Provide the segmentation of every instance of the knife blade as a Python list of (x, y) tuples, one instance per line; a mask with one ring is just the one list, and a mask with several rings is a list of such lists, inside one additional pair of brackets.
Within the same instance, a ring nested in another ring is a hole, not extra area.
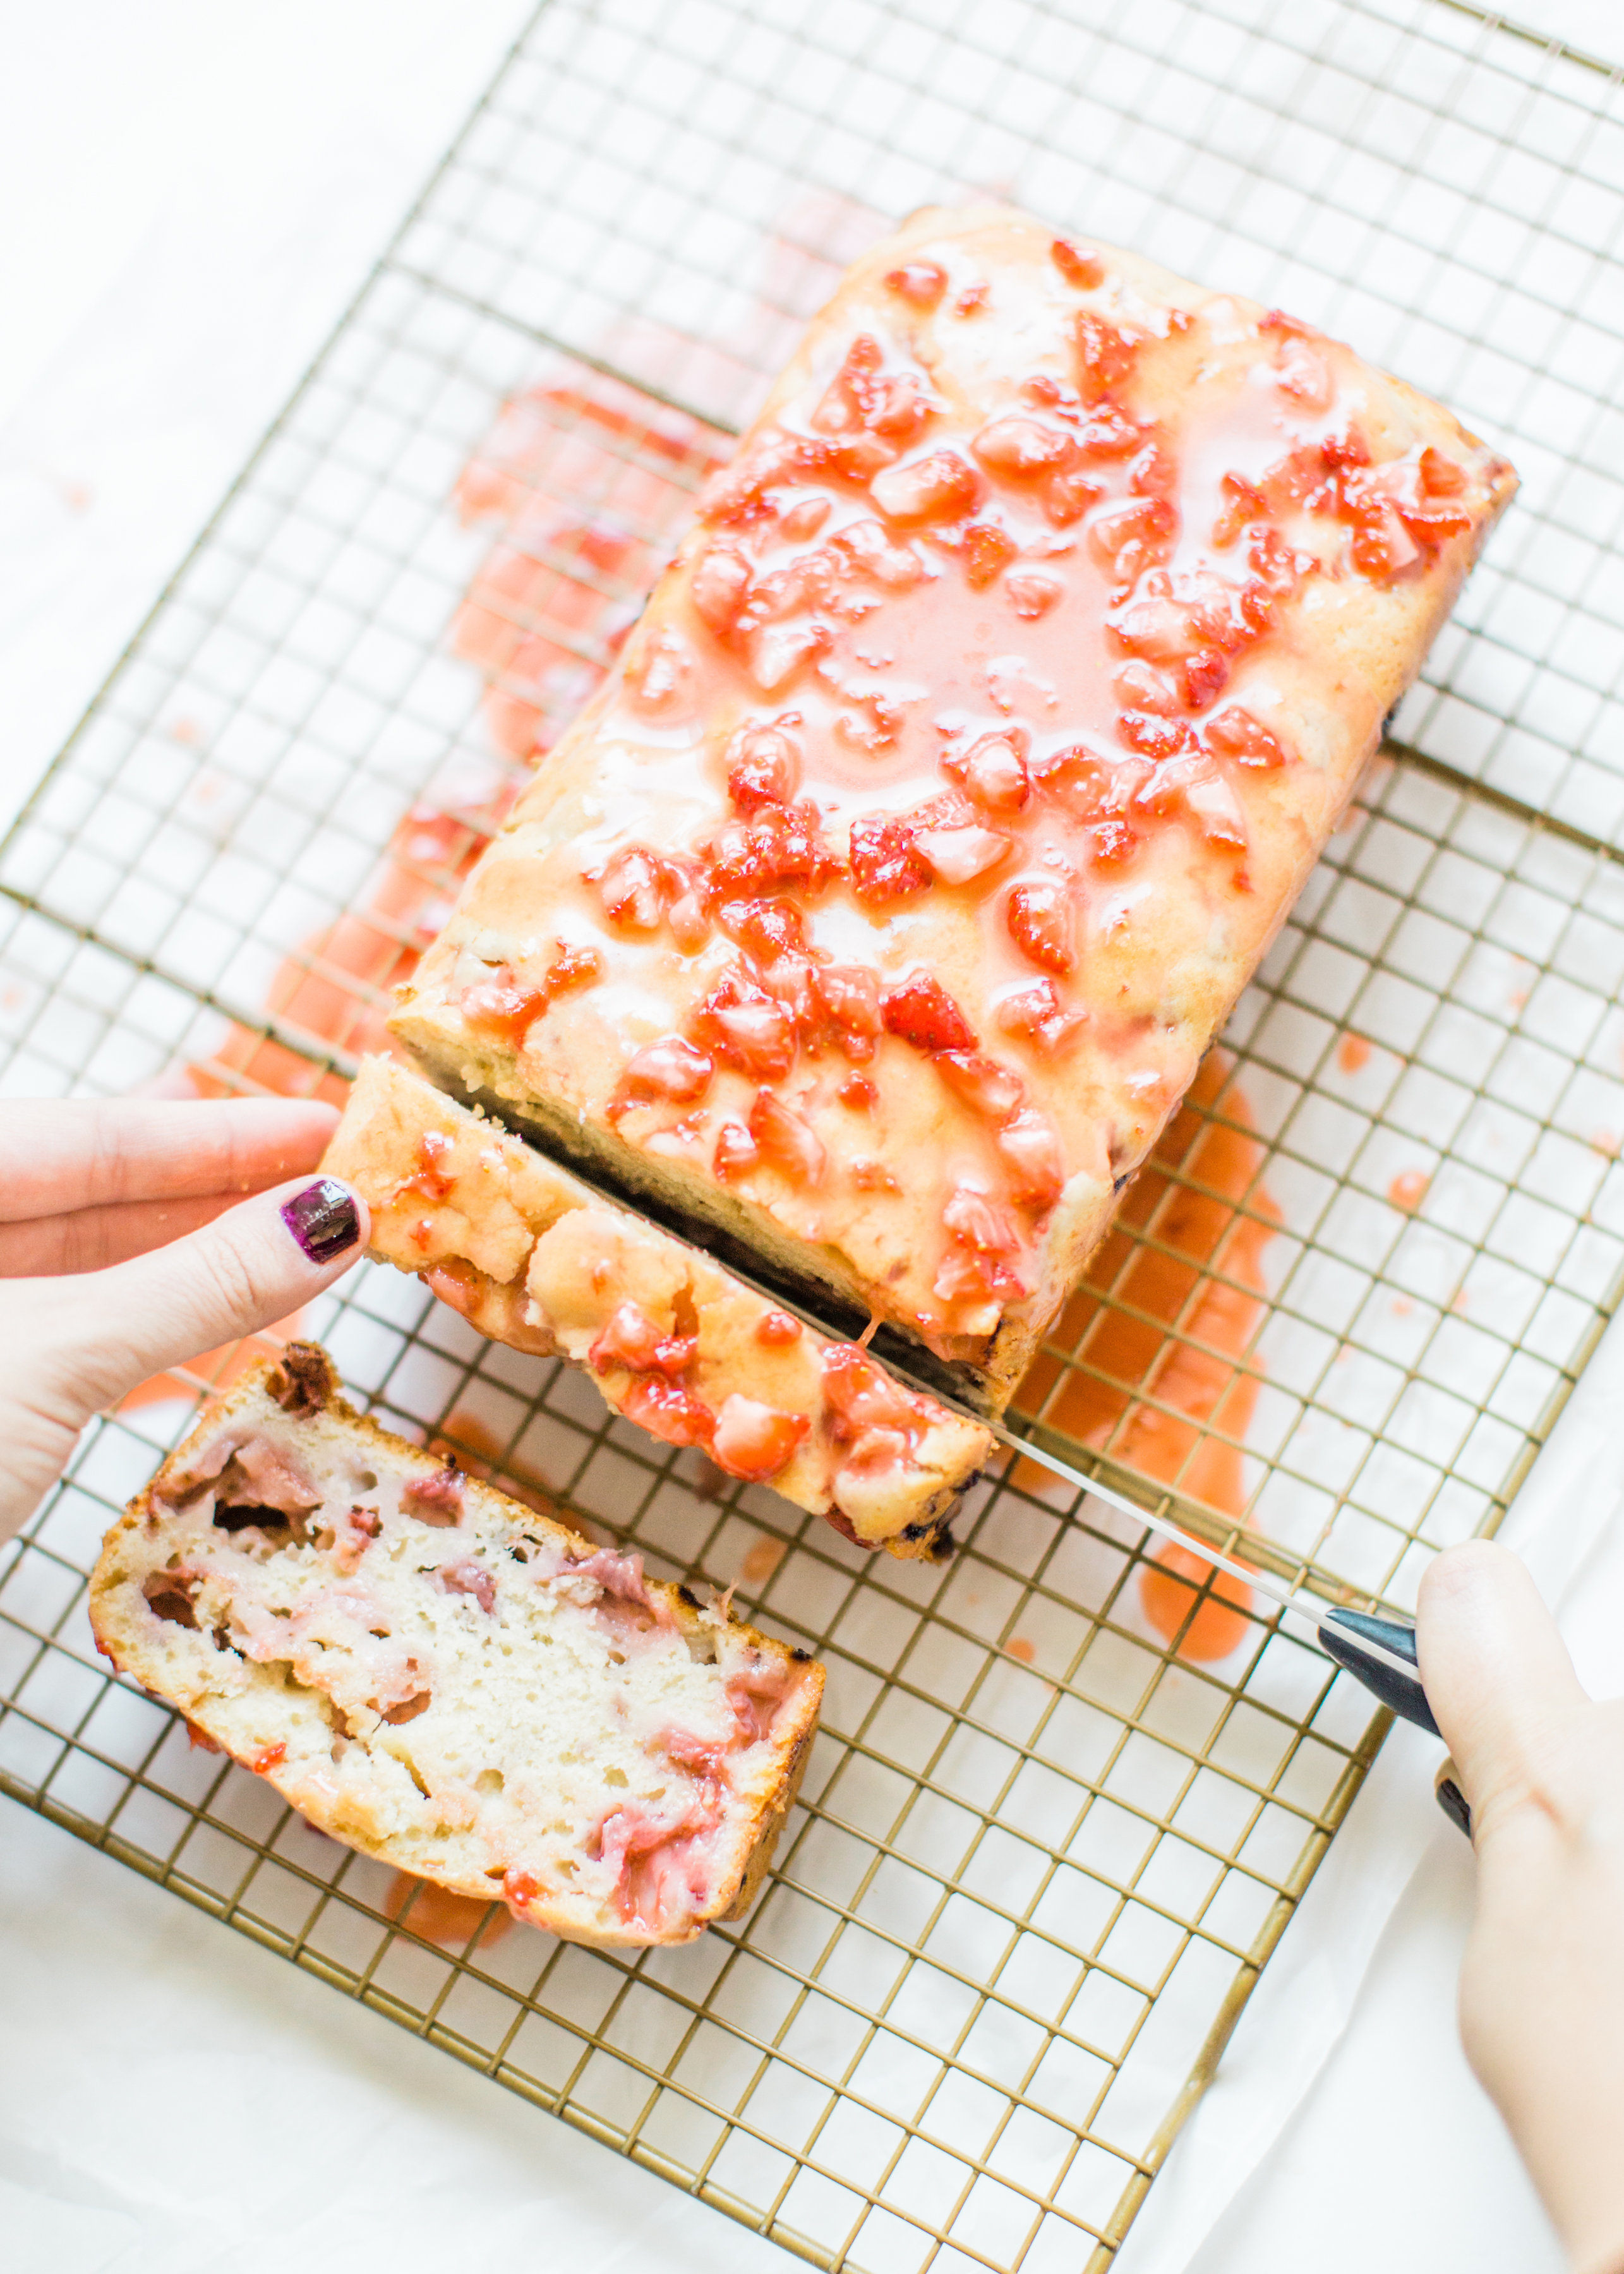
[(1440, 1734), (1420, 1683), (1413, 1625), (1323, 1602), (1220, 1550), (1163, 1514), (1089, 1474), (1015, 1428), (979, 1417), (936, 1389), (912, 1382), (899, 1367), (891, 1368), (899, 1377), (966, 1420), (979, 1420), (1000, 1443), (1172, 1541), (1199, 1559), (1237, 1578), (1312, 1629), (1315, 1643), (1393, 1711), (1436, 1736)]

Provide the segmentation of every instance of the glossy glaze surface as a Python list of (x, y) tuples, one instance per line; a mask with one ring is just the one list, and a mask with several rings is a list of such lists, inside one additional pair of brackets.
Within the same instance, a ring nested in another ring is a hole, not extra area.
[(728, 1193), (775, 1243), (819, 1250), (821, 1269), (950, 1357), (981, 1358), (1012, 1318), (1031, 1342), (1108, 1221), (1113, 1187), (1141, 1162), (1310, 865), (1512, 480), (1447, 414), (1282, 316), (1182, 285), (1144, 263), (1000, 213), (922, 218), (851, 274), (731, 465), (710, 478), (694, 528), (606, 684), (485, 855), (405, 1005), (400, 1030), (467, 1063), (498, 1096), (544, 1098), (688, 1194)]

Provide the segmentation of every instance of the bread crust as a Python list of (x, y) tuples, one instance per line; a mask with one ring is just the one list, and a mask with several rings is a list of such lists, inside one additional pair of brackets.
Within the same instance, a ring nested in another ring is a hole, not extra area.
[[(853, 1541), (913, 1559), (943, 1555), (959, 1495), (996, 1449), (990, 1432), (914, 1390), (902, 1390), (852, 1345), (833, 1344), (697, 1250), (598, 1194), (555, 1163), (393, 1060), (364, 1059), (323, 1166), (356, 1186), (370, 1205), (372, 1255), (420, 1276), (484, 1334), (519, 1349), (566, 1358), (584, 1369), (616, 1412), (700, 1447), (733, 1474), (766, 1483), (794, 1504), (828, 1518)], [(853, 1369), (873, 1378), (865, 1398), (890, 1401), (868, 1427), (843, 1393)], [(756, 1409), (754, 1448), (733, 1400)], [(628, 1339), (622, 1306), (629, 1304), (645, 1323)]]
[[(440, 1087), (490, 1103), (608, 1181), (712, 1239), (721, 1234), (816, 1301), (868, 1310), (928, 1347), (979, 1411), (1000, 1412), (1333, 830), (1516, 478), (1441, 407), (1304, 327), (1112, 248), (1068, 245), (1029, 215), (987, 207), (921, 213), (848, 271), (701, 509), (611, 679), (555, 749), (472, 873), (444, 934), (401, 993), (392, 1028)], [(824, 999), (829, 970), (876, 974), (882, 1030)], [(531, 1010), (506, 1028), (485, 1007), (503, 991)], [(877, 1096), (853, 1107), (845, 1050)]]
[[(580, 1535), (471, 1476), (459, 1478), (455, 1531), (434, 1531), (433, 1541), (483, 1550), (506, 1661), (524, 1649), (509, 1613), (514, 1551), (528, 1559), (522, 1574), (554, 1564), (569, 1589), (565, 1620), (595, 1621), (594, 1577), (574, 1575), (583, 1563), (606, 1570), (663, 1635), (681, 1638), (673, 1672), (655, 1668), (656, 1706), (667, 1688), (677, 1718), (726, 1681), (763, 1697), (767, 1727), (731, 1754), (705, 1843), (704, 1894), (644, 1916), (585, 1886), (542, 1883), (527, 1869), (492, 1866), (525, 1831), (488, 1824), (466, 1790), (410, 1750), (421, 1708), (380, 1714), (359, 1735), (335, 1647), (318, 1653), (319, 1676), (246, 1638), (236, 1603), (212, 1634), (199, 1630), (194, 1608), (213, 1600), (199, 1560), (196, 1509), (214, 1506), (213, 1487), (197, 1486), (199, 1467), (225, 1441), (272, 1439), (319, 1482), (324, 1470), (373, 1475), (384, 1504), (380, 1546), (411, 1500), (413, 1480), (443, 1493), (447, 1463), (356, 1412), (339, 1394), (330, 1359), (316, 1344), (297, 1344), (252, 1368), (200, 1421), (109, 1531), (89, 1585), (89, 1616), (97, 1645), (117, 1669), (182, 1713), (194, 1731), (267, 1780), (316, 1827), (359, 1851), (475, 1901), (504, 1900), (517, 1918), (563, 1938), (605, 1948), (691, 1941), (713, 1920), (741, 1916), (758, 1889), (801, 1781), (816, 1725), (824, 1674), (816, 1661), (666, 1583), (643, 1579), (639, 1563), (605, 1555)], [(366, 1780), (386, 1761), (405, 1761), (423, 1801), (394, 1813)], [(279, 1545), (253, 1539), (256, 1570), (297, 1557), (305, 1573), (327, 1550), (293, 1537)], [(329, 1593), (356, 1581), (342, 1555), (318, 1577)], [(538, 1790), (528, 1802), (531, 1820), (566, 1806), (558, 1791)], [(339, 1746), (365, 1754), (357, 1773), (333, 1773)], [(192, 1623), (176, 1617), (178, 1603), (191, 1600)], [(407, 1495), (390, 1517), (389, 1494)]]

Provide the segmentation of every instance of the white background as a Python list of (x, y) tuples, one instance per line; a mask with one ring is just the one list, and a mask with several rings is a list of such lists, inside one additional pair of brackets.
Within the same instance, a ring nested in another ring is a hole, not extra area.
[[(0, 818), (26, 794), (244, 456), (296, 380), (527, 13), (520, 0), (57, 0), (48, 9), (10, 0), (0, 17)], [(796, 2263), (7, 1803), (0, 1805), (0, 2234), (16, 2274), (173, 2274), (388, 2265), (394, 2274), (511, 2262), (530, 2268), (766, 2270)], [(1561, 2259), (1494, 2118), (1466, 2074), (1453, 2034), (1454, 1980), (1470, 1901), (1470, 1852), (1423, 1804), (1427, 1763), (1417, 1751), (1386, 1788), (1418, 1866), (1380, 1946), (1352, 2026), (1282, 2140), (1192, 2262), (1146, 2230), (1132, 2274), (1206, 2273), (1555, 2274)], [(1624, 1549), (1602, 1549), (1569, 1628), (1593, 1683), (1624, 1690), (1614, 1634), (1624, 1601)], [(1517, 18), (1607, 56), (1624, 56), (1621, 0), (1526, 0)], [(1289, 2059), (1292, 2021), (1275, 2013), (1237, 2040), (1240, 2067)]]

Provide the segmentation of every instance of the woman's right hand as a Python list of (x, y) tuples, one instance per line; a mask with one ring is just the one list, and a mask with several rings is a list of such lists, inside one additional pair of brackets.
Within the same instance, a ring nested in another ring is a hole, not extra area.
[(1497, 2105), (1580, 2274), (1624, 2274), (1624, 1699), (1594, 1703), (1581, 1686), (1555, 1625), (1522, 1562), (1492, 1542), (1473, 1542), (1445, 1551), (1428, 1570), (1420, 1590), (1417, 1627), (1422, 1679), (1470, 1808), (1477, 1867), (1477, 1907), (1459, 1987), (1461, 2033), (1470, 2066)]

